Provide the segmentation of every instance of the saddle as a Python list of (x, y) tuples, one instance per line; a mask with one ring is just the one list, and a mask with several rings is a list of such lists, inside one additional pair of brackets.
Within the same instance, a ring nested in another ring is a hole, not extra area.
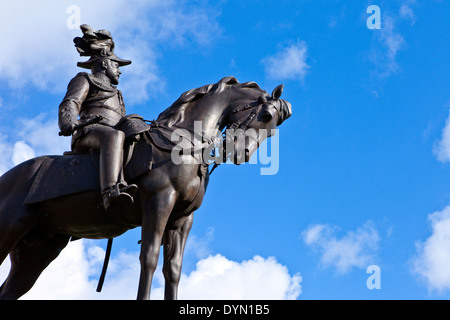
[[(99, 174), (99, 152), (95, 150), (87, 150), (83, 151), (72, 151), (66, 152), (61, 156), (47, 156), (41, 157), (41, 165), (36, 174), (28, 195), (24, 202), (25, 205), (29, 205), (71, 194), (87, 191), (100, 189)], [(137, 115), (130, 115), (121, 119), (116, 128), (125, 132), (126, 138), (124, 146), (124, 166), (123, 171), (125, 180), (129, 182), (152, 169), (152, 144), (145, 141), (139, 142), (142, 138), (146, 139), (146, 134), (150, 129), (150, 125), (144, 122), (143, 118)]]
[[(100, 190), (99, 173), (99, 152), (96, 150), (67, 151), (61, 156), (41, 156), (41, 165), (36, 174), (29, 192), (23, 205), (31, 205), (44, 201), (76, 193), (94, 190)], [(135, 115), (130, 115), (121, 119), (116, 128), (123, 131), (126, 136), (124, 147), (124, 153), (123, 178), (128, 182), (151, 170), (153, 161), (153, 147), (166, 152), (171, 152), (177, 143), (172, 141), (171, 135), (174, 130), (154, 122), (150, 125), (145, 122), (141, 116)], [(198, 176), (208, 179), (208, 164), (201, 164), (198, 170)], [(185, 136), (185, 141), (192, 147), (192, 151), (198, 151), (209, 143), (205, 142), (197, 147), (193, 147), (193, 142)]]

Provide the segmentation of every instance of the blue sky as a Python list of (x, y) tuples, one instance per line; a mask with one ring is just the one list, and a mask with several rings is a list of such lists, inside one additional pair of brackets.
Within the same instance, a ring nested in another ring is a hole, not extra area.
[[(4, 155), (0, 162), (2, 172), (28, 158), (46, 154), (60, 154), (69, 148), (69, 140), (57, 136), (57, 109), (70, 79), (79, 71), (75, 63), (81, 60), (71, 42), (81, 31), (70, 27), (78, 20), (95, 28), (110, 30), (115, 38), (117, 56), (133, 60), (133, 64), (123, 68), (120, 85), (128, 111), (153, 119), (187, 90), (217, 81), (226, 76), (235, 76), (240, 82), (254, 81), (270, 93), (280, 83), (286, 84), (282, 97), (292, 104), (293, 116), (278, 128), (279, 153), (272, 158), (280, 160), (278, 170), (274, 175), (261, 175), (264, 164), (222, 165), (213, 174), (202, 206), (196, 213), (186, 252), (180, 289), (180, 298), (308, 299), (450, 299), (450, 136), (450, 32), (450, 2), (445, 0), (299, 1), (122, 1), (30, 1), (19, 0), (4, 6), (0, 14), (0, 40), (3, 44), (0, 56), (0, 149)], [(138, 258), (140, 230), (135, 229), (115, 240), (111, 265), (102, 294), (94, 293), (106, 241), (78, 241), (70, 244), (25, 298), (133, 299), (136, 293), (139, 270)], [(381, 29), (368, 29), (369, 5), (380, 7)], [(371, 275), (365, 271), (372, 265), (379, 266), (380, 289), (368, 289), (366, 282)], [(162, 298), (162, 279), (158, 269), (152, 297)], [(6, 277), (7, 261), (0, 268), (0, 280)]]

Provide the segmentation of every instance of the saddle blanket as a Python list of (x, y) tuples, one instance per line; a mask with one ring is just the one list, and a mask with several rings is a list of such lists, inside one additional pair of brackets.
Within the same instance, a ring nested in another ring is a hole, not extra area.
[(70, 194), (86, 191), (100, 189), (98, 165), (98, 153), (93, 153), (59, 156), (45, 156), (36, 176), (28, 195), (24, 202), (25, 205), (36, 203), (49, 199), (51, 199)]
[[(36, 175), (32, 186), (27, 197), (23, 203), (28, 205), (63, 196), (76, 193), (93, 190), (100, 190), (99, 165), (99, 151), (92, 151), (87, 153), (66, 154), (62, 156), (48, 156), (40, 157), (42, 163)], [(128, 158), (123, 170), (126, 182), (133, 179), (151, 169), (152, 163), (152, 146), (141, 139), (141, 141), (130, 141), (125, 148), (125, 157)], [(126, 116), (120, 123), (120, 130), (125, 132), (127, 138), (131, 138), (148, 130), (150, 126), (143, 122), (142, 119), (135, 115)]]

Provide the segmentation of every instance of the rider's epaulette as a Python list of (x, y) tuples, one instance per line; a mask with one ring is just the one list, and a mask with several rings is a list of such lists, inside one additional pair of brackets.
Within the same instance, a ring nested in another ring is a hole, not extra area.
[(86, 72), (81, 72), (77, 74), (77, 78), (78, 76), (82, 76), (86, 78), (91, 86), (93, 86), (97, 89), (101, 91), (113, 92), (117, 92), (118, 89), (114, 86), (109, 84), (106, 84), (104, 83), (93, 75)]

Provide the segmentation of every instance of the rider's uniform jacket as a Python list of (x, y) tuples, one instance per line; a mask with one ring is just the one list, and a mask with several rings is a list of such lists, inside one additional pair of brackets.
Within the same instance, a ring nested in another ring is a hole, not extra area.
[[(101, 115), (103, 119), (100, 124), (114, 127), (126, 113), (121, 91), (112, 85), (103, 83), (100, 79), (89, 73), (81, 72), (74, 77), (69, 83), (65, 97), (59, 107), (59, 126), (61, 130), (69, 124), (78, 122), (78, 116), (80, 116), (80, 121), (83, 122), (96, 115)], [(88, 125), (83, 132), (75, 132), (73, 138), (76, 139), (90, 130)]]

